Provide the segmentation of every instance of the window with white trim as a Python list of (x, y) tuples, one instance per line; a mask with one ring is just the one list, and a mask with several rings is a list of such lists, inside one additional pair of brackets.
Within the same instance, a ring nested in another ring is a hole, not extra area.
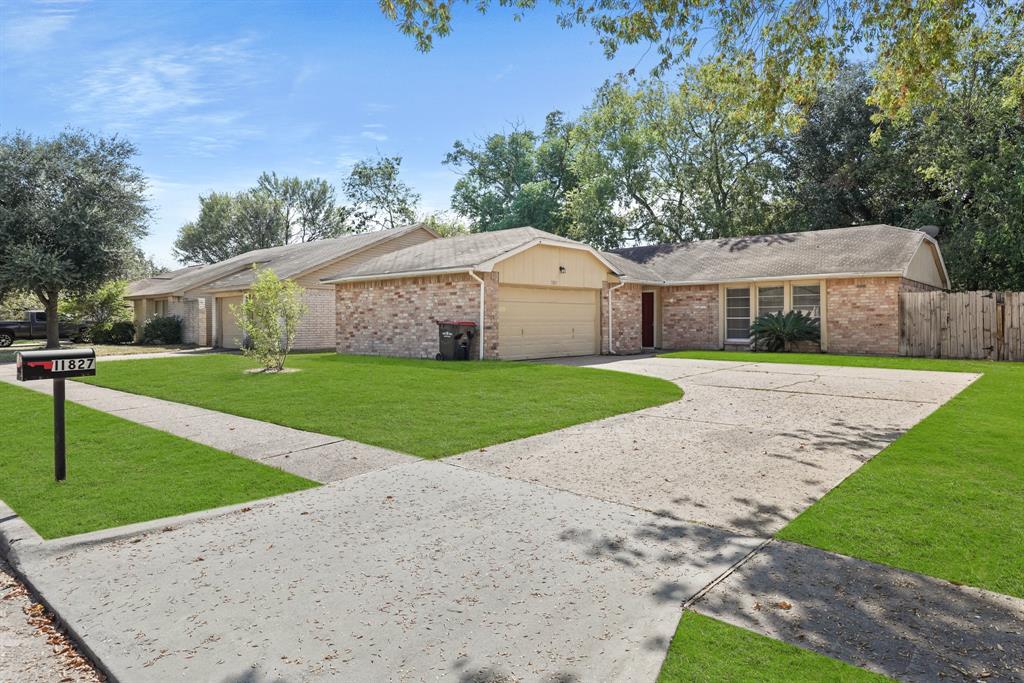
[(820, 319), (820, 284), (806, 285), (793, 284), (792, 288), (792, 310), (799, 311), (816, 319)]
[(783, 313), (785, 308), (785, 287), (780, 285), (778, 286), (766, 286), (758, 287), (758, 316), (771, 313)]
[(750, 288), (745, 287), (741, 288), (726, 288), (726, 340), (731, 341), (748, 341), (750, 337), (750, 315), (751, 311)]

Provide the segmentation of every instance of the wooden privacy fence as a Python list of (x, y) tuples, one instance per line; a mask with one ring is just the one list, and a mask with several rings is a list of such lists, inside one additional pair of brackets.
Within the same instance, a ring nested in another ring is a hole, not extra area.
[(979, 291), (953, 293), (937, 292), (905, 292), (900, 294), (900, 354), (910, 356), (1024, 361), (1024, 292), (1001, 292)]

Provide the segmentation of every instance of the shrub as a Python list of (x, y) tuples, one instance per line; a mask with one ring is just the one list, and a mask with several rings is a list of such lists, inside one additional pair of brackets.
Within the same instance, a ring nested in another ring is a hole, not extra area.
[(73, 295), (61, 300), (60, 311), (62, 315), (77, 321), (87, 321), (93, 324), (97, 328), (106, 324), (121, 321), (130, 321), (133, 314), (133, 305), (124, 298), (128, 284), (126, 280), (111, 280), (96, 289), (84, 294)]
[(182, 319), (177, 316), (158, 316), (148, 319), (144, 325), (141, 337), (141, 344), (182, 344)]
[(256, 277), (240, 308), (232, 307), (247, 340), (242, 349), (243, 354), (256, 360), (268, 371), (278, 371), (282, 370), (295, 338), (299, 322), (308, 309), (302, 300), (303, 288), (291, 280), (280, 280), (271, 269), (259, 269), (254, 266)]
[(790, 311), (786, 313), (770, 313), (759, 316), (752, 324), (750, 329), (753, 340), (752, 346), (755, 351), (789, 351), (793, 343), (803, 341), (820, 341), (820, 326), (818, 320), (804, 313), (797, 311)]
[(93, 343), (102, 344), (127, 344), (134, 341), (135, 333), (135, 327), (133, 323), (129, 321), (119, 321), (112, 323), (107, 323), (94, 326), (89, 333), (89, 337)]

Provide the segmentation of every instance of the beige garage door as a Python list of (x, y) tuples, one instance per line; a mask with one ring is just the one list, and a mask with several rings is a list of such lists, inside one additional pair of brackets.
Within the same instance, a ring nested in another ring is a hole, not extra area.
[(231, 349), (239, 348), (243, 333), (235, 315), (231, 308), (240, 309), (242, 302), (242, 296), (234, 297), (218, 298), (216, 302), (218, 311), (219, 335), (219, 344), (222, 348)]
[(508, 360), (591, 354), (599, 353), (599, 291), (592, 290), (518, 287), (502, 285), (499, 290), (499, 340), (501, 357)]

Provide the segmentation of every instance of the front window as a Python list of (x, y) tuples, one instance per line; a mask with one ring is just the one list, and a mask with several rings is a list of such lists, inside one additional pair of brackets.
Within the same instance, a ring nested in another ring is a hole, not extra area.
[(732, 341), (748, 341), (750, 336), (750, 288), (730, 288), (726, 290), (726, 339)]
[(784, 310), (785, 294), (785, 288), (781, 286), (758, 287), (758, 315), (774, 313), (782, 313)]
[(792, 287), (792, 309), (803, 313), (815, 319), (820, 319), (820, 285), (816, 284), (812, 285), (798, 285), (794, 284)]

